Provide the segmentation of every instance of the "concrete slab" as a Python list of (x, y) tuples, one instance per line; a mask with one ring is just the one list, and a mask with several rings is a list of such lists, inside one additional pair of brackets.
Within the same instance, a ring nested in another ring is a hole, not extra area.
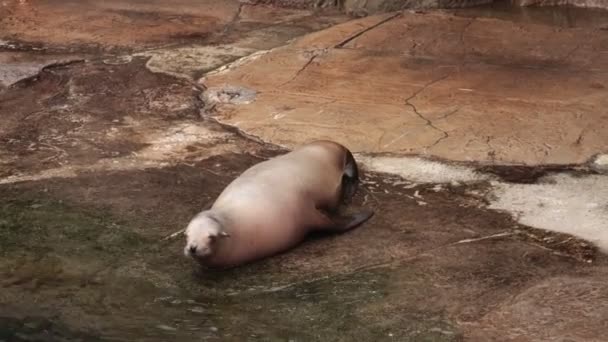
[(343, 142), (358, 152), (378, 153), (419, 154), (461, 161), (538, 164), (568, 164), (585, 162), (608, 145), (608, 115), (604, 109), (608, 104), (608, 58), (608, 39), (602, 31), (588, 28), (566, 29), (534, 24), (520, 24), (494, 19), (470, 19), (439, 13), (421, 15), (409, 13), (369, 17), (347, 23), (307, 36), (230, 71), (209, 75), (200, 81), (209, 87), (240, 86), (257, 91), (256, 101), (246, 105), (218, 104), (215, 117), (224, 123), (233, 125), (264, 140), (290, 147), (311, 139), (330, 138)]

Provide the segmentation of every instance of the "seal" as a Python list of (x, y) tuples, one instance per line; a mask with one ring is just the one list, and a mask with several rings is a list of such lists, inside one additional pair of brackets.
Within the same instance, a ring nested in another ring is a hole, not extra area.
[(352, 215), (339, 214), (340, 205), (349, 203), (356, 192), (359, 181), (359, 171), (352, 153), (341, 144), (326, 140), (318, 140), (301, 146), (290, 152), (256, 164), (245, 171), (228, 185), (217, 198), (210, 209), (199, 212), (190, 222), (185, 230), (186, 240), (185, 255), (210, 268), (228, 268), (238, 266), (280, 253), (299, 244), (312, 231), (346, 232), (360, 225), (373, 216), (373, 210), (364, 209)]

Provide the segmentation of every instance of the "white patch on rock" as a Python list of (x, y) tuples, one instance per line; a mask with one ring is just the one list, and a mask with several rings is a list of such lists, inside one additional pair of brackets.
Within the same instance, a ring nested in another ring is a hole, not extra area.
[(105, 64), (110, 65), (121, 65), (128, 64), (132, 62), (133, 57), (129, 55), (125, 55), (123, 56), (118, 56), (106, 59), (105, 58), (102, 62)]
[(220, 75), (249, 63), (256, 60), (262, 56), (274, 50), (263, 50), (252, 53), (236, 60), (232, 62), (221, 66), (214, 70), (209, 72), (197, 82), (204, 83), (205, 77), (213, 75)]
[(432, 161), (417, 157), (372, 157), (361, 155), (355, 155), (356, 161), (370, 171), (386, 173), (397, 175), (405, 179), (418, 183), (464, 183), (477, 182), (490, 179), (488, 175), (481, 174), (468, 167)]
[(255, 98), (257, 93), (255, 90), (237, 86), (232, 86), (228, 85), (228, 86), (212, 88), (207, 89), (203, 94), (203, 99), (206, 104), (216, 103), (220, 103), (227, 104), (225, 103), (238, 104), (247, 104), (252, 102)]
[(0, 65), (0, 85), (7, 87), (21, 80), (29, 77), (34, 76), (39, 73), (42, 68), (44, 67), (45, 63), (26, 63), (22, 64), (6, 64)]
[[(61, 64), (81, 60), (80, 56), (74, 55), (28, 54), (23, 52), (13, 51), (0, 52), (0, 87), (8, 87), (22, 80), (39, 74), (44, 67), (55, 64)], [(0, 47), (5, 46), (11, 48), (16, 46), (0, 40)]]
[(244, 48), (228, 45), (221, 45), (217, 46), (191, 46), (179, 48), (173, 48), (153, 50), (135, 54), (135, 56), (142, 56), (151, 57), (145, 66), (152, 72), (163, 73), (175, 76), (188, 78), (192, 77), (195, 72), (213, 70), (236, 60), (254, 53), (256, 50), (248, 48)]
[(608, 154), (600, 154), (593, 159), (592, 164), (592, 168), (593, 168), (598, 171), (603, 172), (608, 172)]
[[(593, 243), (603, 251), (608, 253), (608, 177), (604, 175), (573, 176), (565, 173), (552, 175), (541, 178), (536, 184), (518, 184), (501, 182), (492, 176), (479, 173), (468, 167), (426, 160), (418, 157), (372, 157), (360, 155), (354, 157), (367, 170), (397, 175), (407, 180), (420, 184), (447, 183), (468, 183), (488, 180), (492, 186), (489, 198), (491, 202), (489, 209), (508, 212), (521, 224), (540, 229), (569, 234)], [(604, 168), (608, 171), (608, 155), (600, 155), (593, 160), (593, 164), (596, 169)]]
[(508, 211), (522, 224), (537, 228), (574, 235), (595, 244), (605, 252), (608, 252), (608, 176), (593, 175), (577, 177), (566, 174), (557, 174), (541, 178), (537, 184), (519, 184), (495, 183), (493, 194), (495, 198), (489, 207), (491, 209)]
[(216, 143), (227, 136), (227, 133), (212, 131), (205, 127), (200, 125), (189, 123), (181, 123), (167, 129), (157, 130), (150, 132), (146, 134), (146, 143), (150, 145), (136, 153), (139, 158), (150, 160), (168, 160), (174, 157), (178, 159), (183, 153), (187, 147), (198, 142), (211, 143)]

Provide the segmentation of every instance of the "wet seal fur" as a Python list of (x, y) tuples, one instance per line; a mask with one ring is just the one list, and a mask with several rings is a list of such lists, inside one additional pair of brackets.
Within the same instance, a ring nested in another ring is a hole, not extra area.
[(212, 268), (228, 268), (238, 266), (288, 250), (303, 241), (311, 231), (345, 232), (359, 226), (373, 216), (373, 211), (365, 209), (349, 216), (338, 214), (340, 204), (349, 203), (356, 192), (359, 181), (359, 171), (352, 153), (343, 145), (327, 140), (319, 140), (301, 146), (290, 152), (259, 163), (249, 168), (227, 186), (215, 201), (210, 209), (201, 211), (190, 222), (185, 230), (186, 242), (184, 253), (204, 266)]

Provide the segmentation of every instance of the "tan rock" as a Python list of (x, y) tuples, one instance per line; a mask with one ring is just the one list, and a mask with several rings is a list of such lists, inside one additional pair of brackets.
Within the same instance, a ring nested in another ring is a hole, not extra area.
[(242, 105), (218, 104), (217, 118), (264, 140), (288, 146), (319, 138), (329, 138), (345, 143), (356, 152), (419, 154), (464, 161), (540, 164), (551, 163), (583, 163), (608, 145), (608, 111), (607, 77), (608, 65), (608, 39), (602, 31), (589, 29), (560, 29), (548, 26), (515, 23), (491, 19), (470, 19), (439, 13), (425, 15), (405, 13), (396, 17), (392, 14), (368, 17), (305, 36), (292, 44), (272, 51), (250, 62), (201, 80), (209, 87), (238, 86), (254, 90), (257, 94), (254, 102)]

